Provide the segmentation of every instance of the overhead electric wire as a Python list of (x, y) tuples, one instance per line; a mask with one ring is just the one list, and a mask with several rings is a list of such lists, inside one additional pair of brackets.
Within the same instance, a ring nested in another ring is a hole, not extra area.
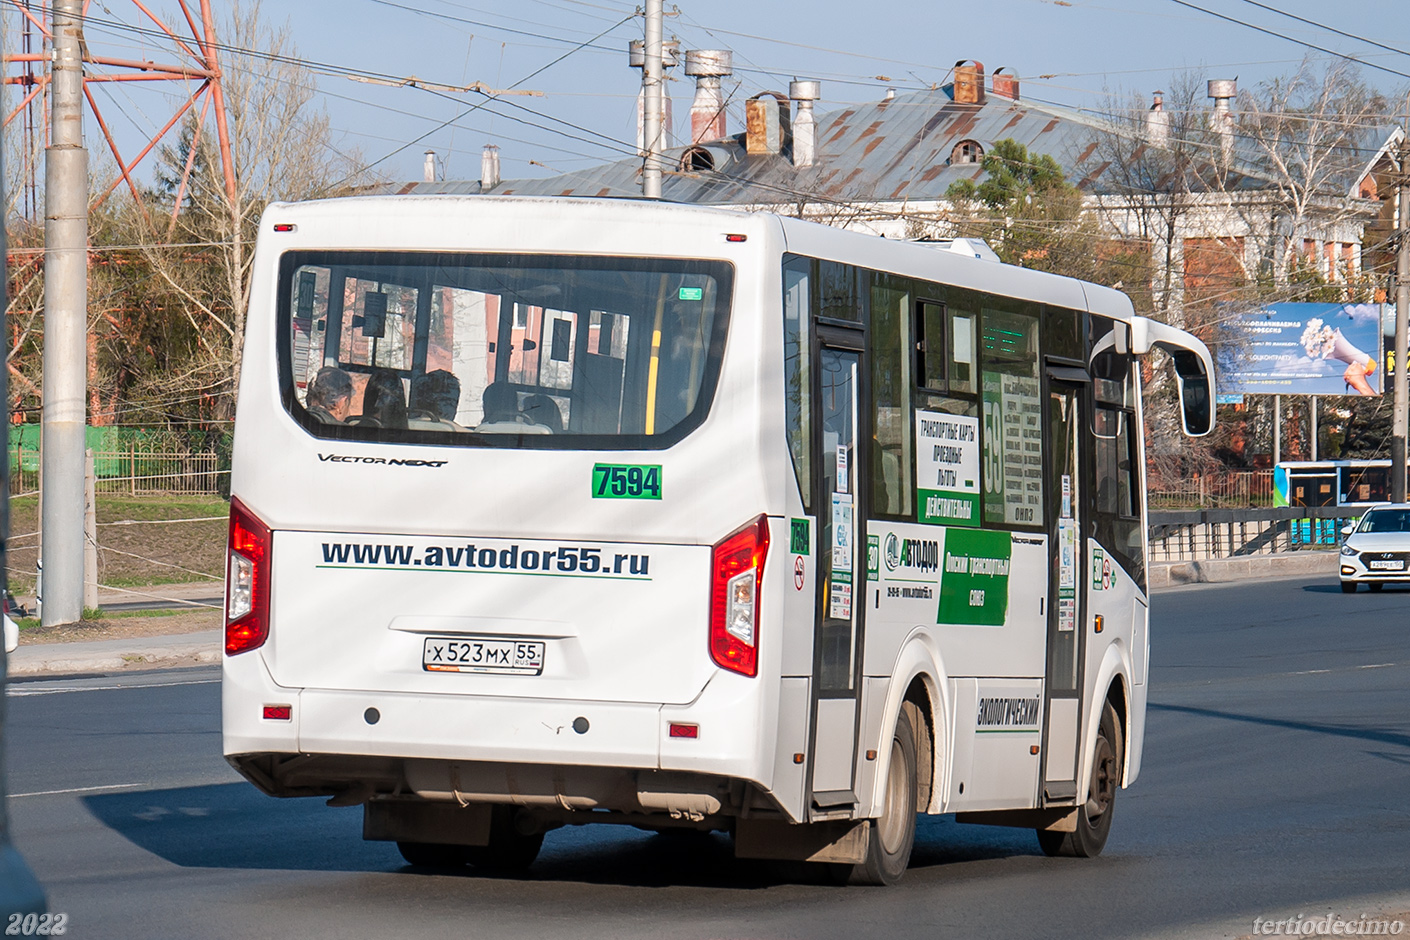
[(1303, 40), (1221, 13), (1199, 6), (1187, 0), (1170, 0), (1168, 1), (1255, 31), (1316, 50), (1342, 59), (1404, 78), (1410, 79), (1410, 72), (1405, 72), (1372, 62), (1323, 46)]
[(1391, 52), (1410, 57), (1410, 51), (1391, 46), (1366, 37), (1347, 32), (1332, 26), (1297, 15), (1256, 0), (1241, 0), (1251, 5), (1326, 31)]

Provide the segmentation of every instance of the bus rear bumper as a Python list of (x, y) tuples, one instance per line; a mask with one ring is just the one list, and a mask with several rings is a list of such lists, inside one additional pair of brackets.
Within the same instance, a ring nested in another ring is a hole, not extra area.
[[(243, 655), (225, 660), (223, 691), (224, 752), (232, 765), (260, 788), (274, 795), (339, 794), (366, 783), (374, 794), (409, 791), (434, 800), (535, 803), (542, 796), (561, 806), (611, 805), (627, 773), (644, 779), (670, 773), (746, 782), (767, 790), (773, 765), (772, 742), (763, 741), (759, 683), (722, 673), (714, 677), (694, 703), (681, 705), (285, 688), (276, 685), (257, 655)], [(265, 718), (266, 706), (288, 706), (288, 718)], [(667, 791), (683, 788), (668, 781), (660, 785)]]

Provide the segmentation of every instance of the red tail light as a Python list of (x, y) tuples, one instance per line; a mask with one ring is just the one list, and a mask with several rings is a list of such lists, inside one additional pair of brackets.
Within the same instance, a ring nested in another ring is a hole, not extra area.
[(269, 626), (269, 585), (272, 532), (237, 499), (232, 498), (229, 524), (225, 643), (226, 654), (232, 655), (256, 649), (266, 642)]
[(758, 625), (759, 597), (769, 542), (767, 517), (760, 516), (713, 547), (710, 631), (711, 656), (719, 666), (749, 677), (756, 676), (758, 667)]

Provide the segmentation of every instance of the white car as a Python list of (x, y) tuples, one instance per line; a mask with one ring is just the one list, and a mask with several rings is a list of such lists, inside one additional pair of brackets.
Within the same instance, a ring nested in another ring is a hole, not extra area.
[(6, 614), (3, 615), (4, 649), (7, 654), (16, 650), (18, 645), (18, 628), (16, 623)]
[(1369, 509), (1356, 524), (1347, 526), (1342, 530), (1346, 538), (1340, 553), (1340, 583), (1343, 593), (1355, 593), (1359, 584), (1366, 583), (1371, 591), (1378, 591), (1387, 583), (1410, 583), (1410, 504), (1389, 504)]

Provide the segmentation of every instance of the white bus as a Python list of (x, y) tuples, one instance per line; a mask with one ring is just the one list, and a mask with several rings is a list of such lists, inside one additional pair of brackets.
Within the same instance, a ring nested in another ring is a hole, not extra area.
[(1213, 394), (1209, 353), (1193, 336), (1136, 316), (1122, 293), (925, 244), (890, 241), (772, 215), (631, 201), (494, 197), (377, 197), (270, 206), (260, 225), (235, 433), (223, 689), (224, 750), (231, 765), (266, 793), (364, 806), (364, 838), (394, 841), (411, 864), (523, 868), (555, 827), (597, 822), (728, 831), (740, 857), (812, 860), (857, 883), (894, 883), (907, 868), (918, 812), (1034, 829), (1048, 854), (1097, 855), (1106, 840), (1117, 787), (1136, 780), (1142, 755), (1148, 650), (1141, 396), (1137, 360), (1158, 345), (1172, 354), (1188, 434), (1210, 430)]

